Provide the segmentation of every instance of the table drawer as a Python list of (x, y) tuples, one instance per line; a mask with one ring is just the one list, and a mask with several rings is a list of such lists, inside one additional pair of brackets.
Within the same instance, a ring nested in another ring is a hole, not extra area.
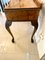
[(37, 10), (7, 10), (5, 11), (7, 19), (13, 21), (26, 21), (35, 20), (39, 17), (38, 16), (39, 11)]
[(33, 20), (37, 20), (38, 19), (39, 11), (37, 10), (33, 11), (27, 11), (29, 12), (28, 17), (29, 15), (29, 21), (30, 19)]
[(28, 20), (28, 18), (27, 11), (22, 11), (18, 10), (20, 11), (8, 11), (6, 12), (6, 16), (8, 20), (12, 20), (16, 21), (21, 20), (19, 21), (24, 20)]

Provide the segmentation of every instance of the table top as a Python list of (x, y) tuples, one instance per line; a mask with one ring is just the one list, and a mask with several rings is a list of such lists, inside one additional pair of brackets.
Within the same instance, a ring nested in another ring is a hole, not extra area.
[(5, 9), (15, 9), (18, 8), (16, 9), (25, 8), (40, 8), (40, 6), (41, 4), (34, 0), (35, 1), (31, 0), (10, 0), (10, 2), (6, 7), (5, 5)]

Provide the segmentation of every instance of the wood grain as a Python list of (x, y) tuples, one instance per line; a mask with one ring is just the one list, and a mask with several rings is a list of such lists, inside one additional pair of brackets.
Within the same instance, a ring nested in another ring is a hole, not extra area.
[(9, 4), (6, 6), (4, 10), (7, 18), (7, 20), (16, 21), (23, 21), (21, 20), (26, 21), (28, 21), (33, 20), (31, 21), (35, 20), (36, 21), (38, 17), (39, 11), (41, 6), (37, 6), (37, 4), (35, 4), (33, 0), (29, 1), (31, 0), (11, 0)]

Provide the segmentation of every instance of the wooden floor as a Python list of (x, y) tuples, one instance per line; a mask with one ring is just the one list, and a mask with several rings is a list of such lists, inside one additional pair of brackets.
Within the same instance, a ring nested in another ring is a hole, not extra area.
[[(3, 24), (2, 25), (0, 21), (0, 60), (39, 60), (38, 50), (36, 44), (37, 43), (33, 43), (32, 45), (31, 40), (31, 36), (34, 28), (33, 27), (30, 22), (13, 22), (11, 27), (10, 28), (15, 38), (16, 43), (13, 44), (11, 40), (12, 39), (10, 35), (5, 28)], [(0, 16), (0, 18), (1, 18), (1, 17)], [(3, 20), (4, 22), (4, 19)]]

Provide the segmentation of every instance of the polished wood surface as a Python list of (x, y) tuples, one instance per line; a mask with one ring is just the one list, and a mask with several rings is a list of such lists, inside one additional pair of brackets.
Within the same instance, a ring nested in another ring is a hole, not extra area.
[(6, 7), (5, 5), (5, 9), (11, 9), (15, 8), (13, 9), (18, 8), (35, 8), (40, 7), (39, 2), (37, 7), (37, 3), (38, 2), (34, 3), (36, 1), (30, 0), (10, 0), (10, 2)]
[(33, 20), (37, 20), (39, 11), (39, 9), (11, 9), (9, 10), (5, 10), (6, 15), (8, 20), (10, 20), (13, 21), (11, 20), (16, 21), (28, 21)]
[(5, 11), (7, 18), (7, 19), (13, 21), (11, 20), (16, 21), (23, 21), (21, 20), (25, 21), (29, 20), (27, 21), (33, 20), (37, 20), (39, 11), (41, 7), (38, 3), (38, 6), (37, 5), (37, 4), (36, 4), (31, 0), (32, 1), (28, 0), (22, 0), (18, 1), (14, 0), (11, 0), (9, 4), (6, 6), (5, 7)]

